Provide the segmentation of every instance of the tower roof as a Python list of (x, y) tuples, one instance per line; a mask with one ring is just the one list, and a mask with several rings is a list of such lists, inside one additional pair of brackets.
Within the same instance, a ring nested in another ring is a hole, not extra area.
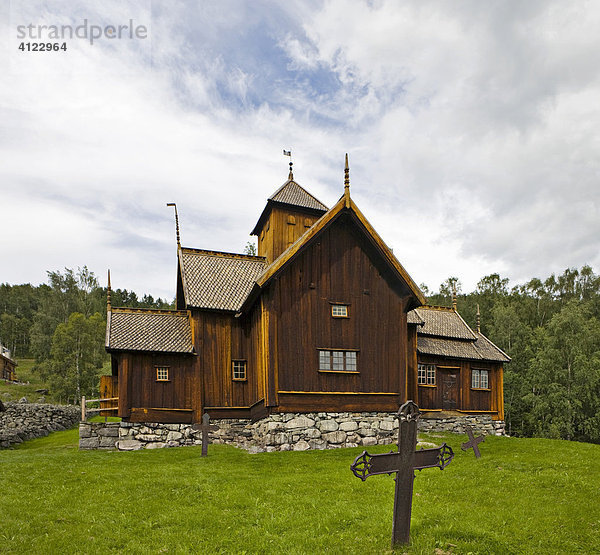
[(267, 200), (267, 204), (252, 232), (251, 235), (258, 235), (262, 226), (274, 204), (285, 205), (323, 214), (328, 210), (327, 206), (322, 203), (292, 179), (289, 179)]

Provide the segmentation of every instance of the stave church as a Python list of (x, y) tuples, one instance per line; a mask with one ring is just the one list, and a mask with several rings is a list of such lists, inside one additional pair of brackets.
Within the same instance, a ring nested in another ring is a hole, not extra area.
[(503, 421), (503, 365), (511, 359), (477, 329), (471, 329), (453, 307), (429, 307), (422, 292), (351, 198), (347, 155), (343, 194), (330, 209), (294, 180), (291, 162), (288, 179), (269, 197), (250, 234), (257, 237), (257, 256), (222, 252), (181, 246), (177, 221), (176, 310), (154, 310), (111, 307), (109, 282), (106, 347), (112, 361), (112, 375), (102, 377), (100, 396), (113, 399), (113, 409), (124, 422), (199, 423), (205, 411), (214, 419), (247, 419), (254, 422), (276, 414), (339, 413), (391, 413), (409, 398), (416, 401), (425, 417), (489, 415), (493, 421)]

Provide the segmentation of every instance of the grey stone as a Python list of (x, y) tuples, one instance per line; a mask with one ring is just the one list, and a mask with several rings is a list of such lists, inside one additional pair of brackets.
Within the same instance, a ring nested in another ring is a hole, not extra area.
[(107, 428), (100, 428), (97, 432), (99, 436), (112, 437), (118, 437), (119, 433), (119, 429), (115, 427), (109, 427)]
[(388, 421), (384, 420), (379, 423), (379, 429), (381, 430), (392, 431), (393, 429), (393, 421)]
[(285, 427), (286, 429), (309, 428), (315, 426), (315, 421), (311, 419), (301, 415), (286, 422)]
[(79, 442), (79, 448), (82, 449), (97, 449), (99, 446), (99, 438), (97, 437), (90, 437), (88, 438), (81, 438)]
[(142, 449), (143, 445), (140, 441), (134, 440), (123, 440), (121, 439), (115, 443), (115, 447), (122, 451), (133, 451), (137, 450)]
[(331, 444), (340, 444), (346, 440), (346, 433), (338, 430), (338, 431), (329, 432), (322, 435), (322, 438)]
[(318, 428), (323, 432), (332, 432), (338, 430), (339, 426), (337, 422), (334, 420), (323, 420), (318, 423)]
[(377, 443), (377, 439), (374, 437), (364, 437), (361, 442), (363, 446), (369, 446), (376, 445)]
[(349, 431), (354, 431), (358, 429), (358, 424), (354, 421), (345, 421), (340, 424), (339, 427), (340, 430), (348, 432)]
[(300, 441), (292, 446), (293, 451), (304, 451), (310, 449), (310, 447), (309, 443), (303, 440), (300, 440)]
[(99, 446), (101, 448), (113, 448), (115, 447), (115, 443), (116, 441), (114, 436), (107, 436), (103, 437), (100, 437), (100, 441)]
[(166, 445), (166, 443), (162, 442), (151, 442), (146, 445), (146, 449), (157, 449), (164, 448)]
[(167, 442), (180, 440), (180, 439), (184, 437), (183, 434), (178, 431), (170, 431), (167, 435)]

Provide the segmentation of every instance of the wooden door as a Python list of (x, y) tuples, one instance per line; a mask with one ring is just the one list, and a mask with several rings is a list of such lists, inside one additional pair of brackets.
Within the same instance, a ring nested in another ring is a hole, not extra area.
[[(100, 399), (113, 399), (118, 397), (118, 376), (101, 376), (100, 385)], [(104, 401), (100, 403), (100, 407), (107, 410), (100, 411), (100, 416), (116, 416), (117, 414), (118, 400), (114, 400), (110, 401)]]
[(459, 371), (452, 371), (444, 370), (440, 372), (441, 376), (441, 386), (442, 408), (444, 410), (456, 410), (458, 407), (459, 379)]

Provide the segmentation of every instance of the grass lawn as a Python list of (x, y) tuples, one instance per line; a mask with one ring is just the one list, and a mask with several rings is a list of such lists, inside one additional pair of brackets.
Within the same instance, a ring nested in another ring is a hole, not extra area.
[[(0, 451), (1, 497), (0, 551), (10, 553), (100, 553), (113, 552), (152, 553), (390, 553), (394, 481), (388, 476), (373, 476), (364, 483), (352, 475), (348, 467), (361, 449), (250, 454), (229, 446), (210, 446), (208, 458), (200, 458), (200, 448), (193, 447), (132, 452), (78, 452), (76, 429), (27, 442), (15, 450)], [(416, 474), (410, 548), (398, 552), (421, 553), (575, 553), (600, 552), (600, 503), (598, 493), (600, 478), (600, 446), (547, 440), (488, 437), (481, 447), (482, 459), (459, 449), (466, 436), (422, 434), (422, 440), (438, 443), (445, 440), (455, 449), (455, 459), (444, 471), (428, 469)], [(373, 452), (389, 451), (383, 446), (368, 449)]]

